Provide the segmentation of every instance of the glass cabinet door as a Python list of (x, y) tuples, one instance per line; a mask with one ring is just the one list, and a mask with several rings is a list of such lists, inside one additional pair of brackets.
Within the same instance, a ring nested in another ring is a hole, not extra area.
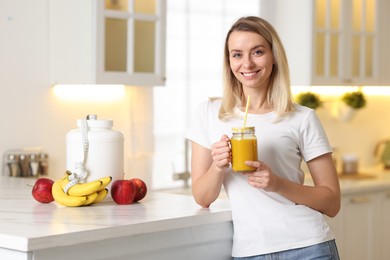
[(134, 0), (134, 15), (135, 19), (134, 24), (134, 50), (133, 48), (134, 56), (133, 66), (134, 68), (134, 72), (140, 72), (153, 73), (155, 70), (155, 59), (156, 29), (156, 19), (157, 15), (156, 2), (155, 0)]
[(156, 73), (157, 69), (156, 63), (159, 52), (157, 44), (159, 35), (158, 32), (158, 24), (161, 20), (161, 14), (158, 13), (158, 0), (105, 0), (104, 37), (104, 70), (108, 72), (146, 73)]
[(124, 19), (109, 18), (105, 18), (105, 45), (104, 52), (105, 50), (104, 61), (105, 59), (104, 70), (107, 71), (112, 71), (127, 72), (127, 65), (128, 33), (128, 21)]
[(342, 83), (350, 83), (373, 78), (376, 70), (375, 65), (375, 53), (377, 37), (377, 8), (376, 0), (316, 0), (315, 5), (314, 44), (314, 75), (321, 78), (338, 80)]
[(376, 0), (353, 0), (352, 5), (352, 20), (351, 18), (352, 29), (351, 40), (352, 44), (351, 48), (352, 64), (352, 69), (351, 71), (352, 77), (366, 77), (368, 78), (373, 77), (374, 65), (374, 53), (376, 29)]
[(134, 72), (140, 72), (153, 73), (155, 70), (155, 45), (156, 41), (155, 36), (155, 23), (148, 21), (136, 20), (134, 23), (134, 35), (135, 39), (134, 44), (134, 59), (133, 64), (134, 68)]
[(340, 73), (339, 58), (341, 51), (341, 43), (340, 41), (342, 32), (340, 15), (341, 5), (340, 0), (317, 0), (315, 10), (316, 15), (314, 40), (315, 46), (315, 75), (323, 77), (337, 77)]

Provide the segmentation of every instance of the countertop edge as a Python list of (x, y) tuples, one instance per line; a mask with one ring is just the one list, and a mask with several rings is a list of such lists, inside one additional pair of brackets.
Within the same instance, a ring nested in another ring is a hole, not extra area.
[(0, 241), (4, 241), (0, 247), (3, 248), (26, 252), (50, 248), (93, 242), (101, 240), (117, 238), (136, 235), (180, 229), (217, 223), (228, 222), (232, 221), (231, 211), (229, 210), (214, 212), (208, 212), (208, 209), (200, 209), (206, 211), (197, 215), (180, 217), (154, 221), (145, 223), (135, 223), (127, 225), (120, 225), (113, 227), (105, 227), (94, 229), (55, 235), (43, 237), (25, 237), (9, 235), (4, 235), (0, 234)]

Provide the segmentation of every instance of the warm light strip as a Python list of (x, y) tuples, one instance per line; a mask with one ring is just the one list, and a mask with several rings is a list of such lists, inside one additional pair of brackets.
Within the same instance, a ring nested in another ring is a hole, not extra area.
[(125, 85), (89, 85), (85, 84), (75, 85), (70, 85), (60, 84), (54, 86), (53, 90), (55, 95), (62, 100), (69, 101), (83, 101), (106, 102), (110, 102), (118, 100), (125, 96)]
[(293, 86), (292, 88), (292, 92), (294, 95), (305, 92), (311, 92), (326, 96), (339, 96), (347, 92), (355, 91), (356, 90), (361, 89), (363, 93), (369, 96), (390, 96), (390, 87), (384, 86), (367, 86), (363, 87), (343, 86), (317, 86), (307, 87), (297, 86)]
[(366, 86), (368, 87), (363, 87), (363, 92), (368, 95), (371, 96), (390, 96), (390, 87), (376, 86)]

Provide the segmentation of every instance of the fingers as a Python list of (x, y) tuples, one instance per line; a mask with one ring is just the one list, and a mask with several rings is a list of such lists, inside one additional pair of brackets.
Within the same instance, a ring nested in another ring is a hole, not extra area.
[(221, 141), (230, 141), (230, 139), (227, 135), (223, 135), (221, 138)]
[(260, 170), (264, 170), (269, 168), (262, 162), (260, 161), (246, 161), (245, 164), (252, 167), (257, 169), (257, 171)]
[(255, 172), (252, 174), (251, 175), (249, 174), (245, 175), (249, 178), (247, 180), (250, 185), (256, 188), (262, 189), (266, 191), (272, 191), (272, 187), (273, 183), (272, 183), (270, 175), (268, 171), (263, 171), (259, 172)]
[(277, 189), (279, 181), (277, 176), (273, 174), (266, 164), (260, 161), (248, 161), (245, 163), (249, 166), (255, 167), (257, 169), (253, 172), (248, 173), (244, 173), (247, 177), (248, 183), (254, 187), (263, 189), (266, 191), (274, 191)]
[(231, 155), (230, 140), (228, 136), (227, 135), (223, 135), (219, 141), (215, 143), (211, 146), (211, 154), (214, 162), (217, 167), (221, 168), (225, 168), (229, 166), (231, 161)]

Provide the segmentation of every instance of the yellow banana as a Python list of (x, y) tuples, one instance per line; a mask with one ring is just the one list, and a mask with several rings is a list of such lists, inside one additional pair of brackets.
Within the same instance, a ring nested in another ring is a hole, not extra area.
[(97, 192), (98, 193), (98, 197), (95, 199), (94, 203), (98, 203), (103, 201), (106, 197), (108, 193), (108, 189), (106, 188), (103, 189)]
[[(96, 192), (101, 189), (102, 181), (98, 180), (94, 181), (85, 183), (77, 183), (69, 188), (67, 191), (67, 194), (73, 196), (86, 196)], [(61, 181), (61, 187), (64, 191), (66, 186), (69, 182), (69, 178), (63, 178)]]
[(91, 205), (89, 204), (95, 203), (95, 202), (99, 195), (98, 192), (95, 192), (85, 197), (87, 198), (85, 204), (84, 202), (83, 206)]
[(72, 207), (82, 206), (87, 200), (88, 199), (84, 196), (77, 197), (75, 196), (70, 196), (65, 193), (64, 192), (61, 186), (61, 184), (62, 180), (59, 180), (55, 181), (52, 187), (52, 194), (55, 201), (62, 205)]
[(104, 189), (109, 185), (112, 180), (112, 177), (110, 176), (105, 176), (107, 177), (103, 177), (99, 179), (102, 183), (101, 188), (100, 186), (99, 191), (103, 190)]

